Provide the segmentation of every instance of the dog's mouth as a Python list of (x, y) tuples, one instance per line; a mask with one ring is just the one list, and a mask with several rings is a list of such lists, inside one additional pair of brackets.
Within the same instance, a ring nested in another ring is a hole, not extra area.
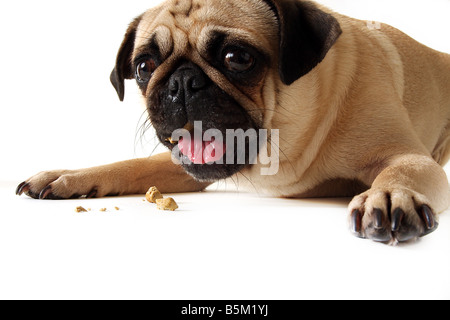
[(200, 139), (190, 138), (192, 139), (187, 139), (181, 138), (178, 142), (177, 146), (182, 155), (188, 158), (190, 162), (197, 165), (212, 164), (220, 161), (224, 158), (226, 151), (226, 143), (221, 142), (214, 139), (210, 141), (204, 141)]
[(196, 165), (212, 164), (218, 162), (222, 163), (227, 149), (226, 143), (220, 138), (213, 137), (208, 141), (204, 141), (204, 132), (197, 133), (194, 129), (194, 127), (190, 122), (184, 128), (186, 135), (179, 137), (173, 135), (164, 140), (166, 143), (170, 143), (169, 149), (176, 152), (179, 152), (182, 157), (185, 157), (183, 163), (189, 162)]
[(247, 129), (230, 129), (226, 130), (210, 129), (205, 131), (194, 129), (192, 125), (188, 124), (182, 129), (177, 130), (172, 136), (165, 138), (164, 143), (172, 153), (173, 157), (184, 167), (185, 171), (198, 180), (203, 181), (215, 181), (227, 178), (239, 172), (246, 166), (250, 165), (259, 152), (258, 148), (251, 148), (258, 140), (258, 135), (256, 129), (251, 128)]

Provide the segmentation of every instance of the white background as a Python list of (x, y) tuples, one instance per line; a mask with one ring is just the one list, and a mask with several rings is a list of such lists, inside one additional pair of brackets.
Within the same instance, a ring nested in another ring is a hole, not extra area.
[[(37, 201), (13, 196), (15, 185), (37, 172), (50, 169), (86, 167), (149, 155), (157, 144), (151, 131), (143, 137), (139, 127), (146, 117), (134, 82), (128, 82), (125, 103), (120, 103), (109, 81), (117, 51), (128, 23), (136, 16), (159, 1), (87, 1), (67, 2), (42, 0), (38, 1), (4, 1), (0, 3), (0, 33), (2, 46), (0, 52), (0, 146), (1, 154), (0, 179), (0, 298), (106, 298), (197, 299), (400, 298), (450, 298), (450, 213), (441, 216), (441, 227), (436, 233), (416, 243), (393, 248), (353, 238), (346, 230), (346, 206), (349, 200), (281, 200), (250, 194), (232, 192), (233, 186), (224, 186), (231, 191), (175, 196), (183, 209), (177, 214), (164, 214), (143, 202), (141, 197), (59, 202)], [(450, 1), (382, 0), (321, 0), (324, 4), (353, 17), (390, 23), (433, 48), (450, 53), (449, 30)], [(78, 205), (92, 207), (92, 213), (78, 216), (72, 210)], [(120, 212), (99, 213), (98, 208), (120, 206)]]

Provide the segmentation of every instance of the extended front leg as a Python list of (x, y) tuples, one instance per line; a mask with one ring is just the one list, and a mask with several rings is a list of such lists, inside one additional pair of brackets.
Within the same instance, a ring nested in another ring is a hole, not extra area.
[(98, 167), (78, 170), (60, 170), (43, 172), (36, 175), (19, 185), (16, 191), (18, 195), (24, 194), (37, 199), (66, 199), (83, 197), (94, 198), (99, 197), (138, 194), (144, 194), (152, 186), (157, 186), (162, 193), (194, 192), (204, 190), (210, 183), (202, 183), (195, 180), (184, 171), (181, 166), (177, 165), (172, 162), (170, 153), (165, 153), (148, 158), (131, 160)]
[(370, 190), (354, 198), (349, 207), (350, 213), (350, 226), (353, 233), (358, 236), (376, 241), (396, 243), (406, 241), (430, 234), (438, 228), (438, 214), (446, 210), (449, 205), (450, 194), (448, 181), (444, 170), (430, 157), (418, 155), (407, 155), (395, 158), (381, 171), (374, 181)]

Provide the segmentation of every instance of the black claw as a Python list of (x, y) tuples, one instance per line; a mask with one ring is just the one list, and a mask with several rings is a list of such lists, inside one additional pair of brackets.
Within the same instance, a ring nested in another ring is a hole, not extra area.
[(427, 235), (433, 232), (438, 228), (439, 224), (436, 220), (433, 213), (431, 208), (427, 205), (423, 205), (419, 210), (419, 214), (425, 225), (425, 230), (423, 236)]
[(394, 232), (398, 232), (400, 230), (401, 224), (405, 215), (404, 211), (400, 208), (397, 208), (394, 212), (392, 216), (392, 224), (391, 224), (393, 233)]
[(40, 192), (39, 197), (39, 199), (42, 200), (48, 199), (50, 198), (52, 193), (52, 189), (50, 185), (46, 187)]
[(434, 216), (431, 210), (432, 209), (425, 205), (421, 207), (420, 213), (421, 217), (425, 224), (426, 229), (429, 230), (434, 228), (435, 223)]
[(363, 216), (360, 210), (355, 209), (352, 213), (351, 216), (351, 230), (352, 232), (360, 237), (362, 237), (361, 231), (362, 229), (362, 218)]
[(88, 193), (86, 197), (87, 199), (96, 198), (98, 190), (97, 192), (97, 189), (94, 189), (92, 190)]
[(374, 222), (374, 228), (378, 230), (384, 229), (383, 228), (383, 212), (379, 209), (375, 209), (373, 210)]
[(25, 191), (25, 189), (29, 188), (29, 183), (25, 182), (20, 183), (16, 190), (16, 195), (21, 196)]

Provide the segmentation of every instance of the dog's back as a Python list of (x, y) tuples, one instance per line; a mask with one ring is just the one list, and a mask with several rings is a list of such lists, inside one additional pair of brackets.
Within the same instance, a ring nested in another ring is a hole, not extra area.
[[(384, 31), (392, 41), (397, 49), (403, 61), (404, 83), (404, 93), (403, 97), (404, 105), (407, 109), (414, 127), (420, 138), (430, 151), (436, 161), (443, 165), (449, 160), (450, 154), (450, 55), (433, 50), (418, 42), (403, 33), (392, 27), (386, 26)], [(430, 85), (423, 86), (424, 82)]]
[[(404, 62), (404, 81), (405, 85), (404, 100), (404, 104), (408, 111), (414, 127), (420, 138), (431, 152), (434, 159), (443, 166), (449, 160), (450, 154), (450, 55), (433, 50), (417, 42), (411, 38), (394, 29), (391, 33), (394, 42)], [(425, 82), (431, 84), (425, 88), (421, 85)], [(409, 44), (404, 45), (405, 41)]]
[[(436, 51), (418, 42), (399, 30), (386, 24), (362, 21), (337, 14), (342, 25), (348, 26), (358, 47), (359, 55), (363, 59), (372, 59), (371, 66), (379, 65), (377, 70), (373, 73), (374, 86), (378, 80), (378, 85), (386, 81), (392, 81), (389, 85), (395, 90), (403, 105), (407, 110), (411, 122), (418, 136), (436, 161), (443, 166), (450, 158), (450, 55)], [(380, 86), (378, 93), (382, 96), (386, 87)], [(387, 73), (390, 77), (384, 77)], [(371, 45), (367, 45), (370, 41)]]

